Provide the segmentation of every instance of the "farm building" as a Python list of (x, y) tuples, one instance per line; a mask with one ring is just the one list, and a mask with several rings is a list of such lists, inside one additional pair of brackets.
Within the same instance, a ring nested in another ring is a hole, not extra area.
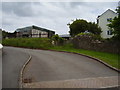
[(44, 28), (38, 27), (33, 25), (33, 26), (26, 27), (17, 29), (16, 32), (16, 37), (36, 37), (45, 38), (43, 37), (48, 38), (49, 38), (53, 36), (55, 33), (55, 31), (52, 31)]

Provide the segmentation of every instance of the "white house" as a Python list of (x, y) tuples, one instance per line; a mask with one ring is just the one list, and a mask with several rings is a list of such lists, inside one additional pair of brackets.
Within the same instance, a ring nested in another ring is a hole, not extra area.
[(113, 11), (109, 9), (102, 14), (97, 17), (97, 22), (98, 26), (100, 26), (102, 30), (101, 37), (105, 38), (109, 38), (113, 36), (110, 29), (110, 28), (106, 25), (110, 23), (110, 20), (114, 19), (113, 18), (118, 16), (117, 13), (116, 13)]

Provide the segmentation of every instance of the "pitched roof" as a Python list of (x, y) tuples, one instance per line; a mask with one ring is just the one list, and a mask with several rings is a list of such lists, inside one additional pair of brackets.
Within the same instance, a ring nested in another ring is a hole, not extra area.
[(35, 29), (48, 32), (56, 32), (54, 31), (43, 28), (33, 25), (31, 26), (30, 26), (22, 28), (19, 28), (15, 31), (20, 31), (26, 29), (28, 30)]
[(54, 31), (43, 28), (33, 25), (31, 27), (35, 29), (36, 29), (49, 32), (56, 32)]
[(107, 10), (96, 18), (99, 18), (100, 17), (107, 12), (110, 11), (116, 14), (118, 14), (113, 11), (114, 10), (109, 9)]

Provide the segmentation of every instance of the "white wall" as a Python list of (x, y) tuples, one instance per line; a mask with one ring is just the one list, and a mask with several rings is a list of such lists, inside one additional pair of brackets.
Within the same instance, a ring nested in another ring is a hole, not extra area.
[[(33, 33), (32, 37), (39, 37), (40, 30), (32, 29), (32, 35)], [(37, 35), (34, 35), (35, 34)]]
[(42, 36), (41, 34), (41, 37), (48, 37), (48, 32), (41, 32)]
[[(33, 33), (32, 37), (48, 37), (48, 32), (38, 30), (34, 29), (32, 29), (32, 35)], [(41, 33), (41, 36), (38, 35)], [(37, 35), (34, 35), (35, 34)], [(45, 34), (45, 35), (44, 36), (44, 34)]]
[(117, 17), (117, 14), (110, 10), (108, 10), (104, 13), (102, 14), (104, 15), (102, 15), (98, 18), (99, 22), (98, 20), (98, 25), (101, 27), (102, 31), (101, 36), (104, 38), (109, 38), (113, 36), (114, 35), (108, 35), (107, 32), (109, 29), (107, 25), (107, 24), (111, 23), (107, 21), (108, 18), (112, 18), (113, 19), (116, 15)]

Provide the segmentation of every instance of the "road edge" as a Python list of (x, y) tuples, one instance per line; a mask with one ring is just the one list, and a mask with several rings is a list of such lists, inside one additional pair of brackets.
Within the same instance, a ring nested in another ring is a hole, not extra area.
[[(116, 71), (120, 73), (120, 69), (118, 69), (112, 66), (101, 60), (97, 58), (87, 55), (79, 53), (72, 52), (64, 51), (54, 50), (48, 49), (33, 49), (35, 50), (45, 50), (50, 51), (63, 52), (75, 54), (81, 55), (92, 59), (97, 61), (103, 64), (109, 68)], [(24, 48), (26, 47), (17, 47), (19, 48)], [(25, 48), (27, 49), (32, 49), (34, 48)], [(9, 46), (12, 47), (16, 47), (18, 46)]]
[(19, 84), (19, 88), (23, 88), (23, 73), (26, 67), (29, 63), (30, 62), (32, 57), (31, 56), (30, 54), (29, 57), (22, 67), (21, 71), (20, 72)]

